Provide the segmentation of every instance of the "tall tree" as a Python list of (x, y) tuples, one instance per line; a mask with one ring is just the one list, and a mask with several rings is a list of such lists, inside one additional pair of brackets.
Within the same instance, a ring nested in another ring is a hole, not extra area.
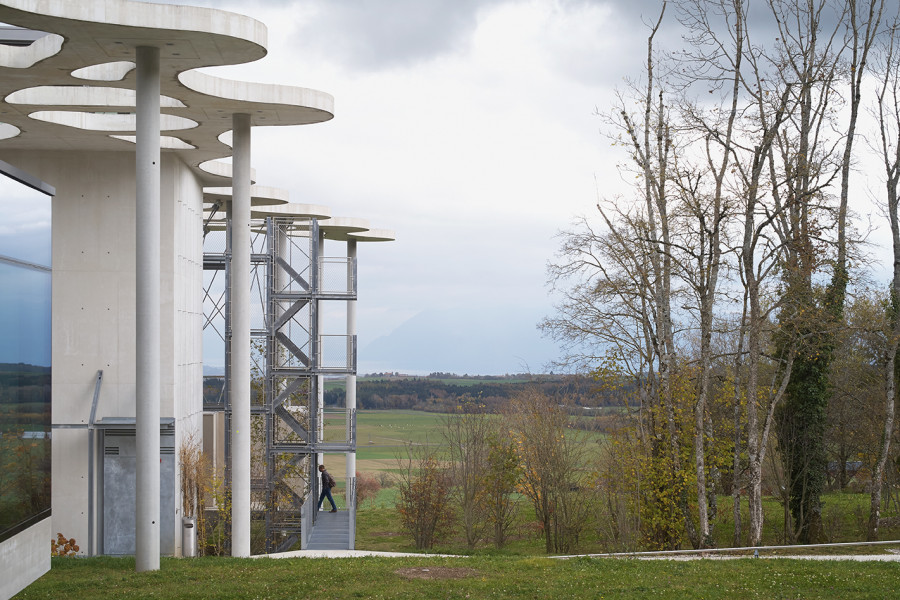
[[(645, 70), (646, 84), (642, 101), (643, 113), (641, 120), (636, 119), (622, 106), (620, 113), (633, 159), (642, 179), (649, 250), (651, 292), (656, 335), (653, 340), (658, 369), (659, 399), (664, 410), (673, 478), (681, 469), (680, 439), (681, 434), (676, 424), (676, 412), (673, 382), (678, 365), (675, 341), (675, 330), (671, 304), (673, 289), (672, 229), (670, 221), (671, 183), (672, 174), (670, 170), (675, 148), (669, 119), (670, 113), (663, 91), (655, 79), (656, 59), (654, 55), (654, 41), (664, 17), (667, 4), (664, 0), (659, 19), (652, 27), (647, 43), (647, 58)], [(704, 537), (696, 528), (685, 487), (677, 503), (684, 517), (686, 532), (694, 547), (701, 547)]]
[(900, 18), (895, 17), (890, 27), (886, 48), (880, 62), (881, 81), (877, 93), (876, 113), (879, 125), (880, 152), (885, 176), (885, 208), (890, 222), (893, 263), (889, 310), (890, 324), (884, 367), (884, 381), (883, 428), (872, 478), (868, 535), (869, 540), (878, 540), (885, 468), (889, 454), (894, 427), (897, 379), (900, 368), (898, 364), (898, 345), (900, 341), (900, 212), (900, 136), (900, 61)]
[(784, 402), (779, 408), (778, 439), (787, 475), (790, 509), (794, 523), (794, 535), (802, 544), (817, 540), (821, 533), (821, 495), (826, 481), (825, 428), (825, 411), (829, 395), (828, 378), (832, 355), (836, 288), (832, 285), (823, 293), (813, 282), (824, 266), (821, 240), (825, 239), (828, 189), (840, 172), (837, 140), (831, 135), (836, 123), (837, 84), (842, 50), (839, 33), (844, 14), (829, 12), (834, 5), (826, 0), (814, 0), (798, 3), (781, 0), (769, 0), (779, 34), (774, 60), (784, 87), (789, 86), (797, 109), (779, 133), (770, 162), (773, 198), (781, 211), (776, 222), (785, 250), (782, 268), (785, 291), (779, 314), (783, 346), (796, 343), (798, 348)]

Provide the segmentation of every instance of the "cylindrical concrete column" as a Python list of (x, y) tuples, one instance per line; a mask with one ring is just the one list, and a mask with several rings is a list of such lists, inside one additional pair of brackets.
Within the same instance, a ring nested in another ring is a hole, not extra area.
[(234, 114), (233, 119), (232, 246), (231, 293), (232, 340), (231, 349), (232, 457), (232, 555), (236, 557), (250, 557), (250, 462), (251, 440), (250, 391), (251, 378), (250, 373), (250, 291), (251, 249), (250, 222), (251, 150), (250, 119), (248, 114)]
[[(356, 407), (356, 384), (357, 376), (354, 374), (348, 374), (345, 379), (345, 402), (349, 420)], [(357, 301), (354, 299), (347, 302), (347, 336), (355, 336), (357, 333)], [(357, 258), (357, 240), (348, 239), (347, 246), (348, 268), (352, 274), (355, 270), (353, 266)], [(354, 477), (356, 469), (356, 452), (348, 452), (346, 456), (347, 477)]]
[(136, 209), (135, 216), (136, 264), (136, 354), (136, 468), (135, 543), (136, 571), (159, 570), (160, 560), (160, 396), (161, 391), (160, 342), (161, 313), (160, 308), (160, 83), (159, 75), (160, 61), (159, 48), (139, 46), (136, 50)]
[[(324, 376), (320, 374), (317, 377), (317, 398), (316, 398), (318, 421), (317, 441), (321, 443), (324, 439)], [(319, 359), (317, 363), (319, 370), (324, 366), (324, 352), (325, 348), (322, 340), (324, 325), (324, 303), (317, 300), (316, 313), (316, 334), (318, 341)], [(318, 270), (319, 276), (317, 277), (318, 285), (316, 292), (321, 293), (324, 288), (324, 276), (323, 267), (324, 263), (325, 233), (320, 228), (318, 243), (318, 261), (314, 267)], [(319, 453), (319, 465), (324, 464), (324, 453)]]

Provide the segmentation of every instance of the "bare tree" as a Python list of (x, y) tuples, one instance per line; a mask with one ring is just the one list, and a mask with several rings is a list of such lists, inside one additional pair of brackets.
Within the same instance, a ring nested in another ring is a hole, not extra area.
[(553, 399), (533, 389), (524, 391), (510, 401), (506, 415), (516, 441), (517, 452), (522, 466), (520, 490), (531, 502), (541, 526), (547, 552), (569, 552), (576, 548), (581, 534), (589, 527), (592, 510), (591, 496), (593, 487), (584, 470), (586, 446), (580, 438), (578, 430), (570, 428), (568, 413)]
[(781, 454), (785, 461), (794, 534), (803, 544), (821, 537), (821, 494), (825, 487), (826, 461), (824, 444), (825, 410), (829, 396), (828, 379), (833, 351), (833, 336), (837, 318), (835, 295), (840, 276), (823, 292), (813, 281), (827, 266), (827, 232), (830, 226), (830, 190), (841, 169), (841, 136), (833, 134), (837, 127), (838, 87), (843, 46), (840, 36), (845, 16), (843, 9), (825, 0), (796, 3), (785, 0), (769, 0), (779, 36), (772, 59), (782, 86), (790, 91), (795, 107), (779, 132), (769, 160), (771, 193), (780, 216), (773, 222), (784, 246), (783, 280), (784, 291), (779, 312), (780, 347), (794, 346), (797, 350), (784, 401), (779, 407), (777, 432)]
[[(747, 405), (747, 481), (749, 512), (750, 545), (758, 545), (761, 539), (763, 522), (762, 497), (762, 472), (775, 410), (784, 393), (792, 368), (794, 352), (790, 349), (780, 357), (783, 375), (780, 381), (767, 386), (761, 381), (761, 368), (766, 356), (766, 339), (771, 312), (779, 305), (774, 301), (765, 302), (765, 285), (781, 261), (783, 245), (772, 235), (771, 224), (781, 213), (765, 203), (764, 187), (768, 181), (768, 161), (778, 133), (790, 110), (791, 102), (791, 84), (786, 85), (780, 90), (768, 83), (762, 53), (749, 42), (749, 32), (745, 32), (748, 38), (741, 77), (743, 89), (748, 98), (748, 125), (738, 149), (741, 157), (733, 163), (739, 176), (737, 194), (743, 201), (738, 252), (739, 270), (744, 291), (742, 329), (747, 342), (738, 345), (735, 379), (744, 381), (744, 395)], [(736, 20), (746, 23), (747, 2), (735, 3)]]
[(869, 540), (878, 540), (885, 467), (890, 451), (890, 444), (894, 428), (897, 377), (898, 373), (898, 345), (900, 341), (900, 215), (898, 211), (900, 207), (900, 118), (900, 51), (898, 47), (900, 18), (895, 17), (890, 27), (886, 48), (880, 59), (881, 84), (876, 94), (877, 98), (876, 110), (879, 124), (880, 151), (885, 177), (885, 207), (891, 227), (893, 259), (893, 272), (890, 290), (890, 324), (884, 368), (884, 383), (883, 428), (876, 462), (873, 470), (868, 535)]
[(467, 545), (471, 550), (484, 538), (488, 524), (488, 500), (490, 492), (486, 485), (489, 465), (488, 461), (490, 449), (488, 444), (491, 428), (490, 417), (473, 401), (463, 403), (459, 412), (444, 417), (442, 433), (449, 455), (447, 470), (452, 483), (452, 494), (456, 503), (459, 507)]

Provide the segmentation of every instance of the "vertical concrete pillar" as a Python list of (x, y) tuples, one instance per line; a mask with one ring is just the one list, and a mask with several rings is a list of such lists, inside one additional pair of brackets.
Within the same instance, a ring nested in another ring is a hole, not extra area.
[[(317, 396), (316, 400), (318, 419), (317, 441), (322, 442), (324, 438), (324, 376), (320, 374), (317, 376)], [(319, 370), (324, 366), (324, 352), (325, 348), (322, 340), (324, 325), (324, 303), (317, 300), (316, 315), (316, 334), (318, 342), (319, 359), (317, 363)], [(321, 293), (324, 288), (324, 274), (323, 267), (324, 263), (325, 233), (320, 228), (318, 242), (318, 262), (314, 267), (318, 272), (318, 287), (316, 291)], [(319, 464), (324, 464), (324, 453), (319, 453)]]
[[(348, 374), (345, 379), (345, 402), (348, 415), (348, 420), (356, 407), (356, 374)], [(347, 336), (355, 336), (357, 333), (357, 301), (354, 299), (347, 302)], [(353, 264), (356, 260), (357, 256), (357, 240), (348, 239), (347, 246), (348, 268), (350, 273), (355, 273), (357, 269), (353, 269)], [(356, 466), (356, 453), (355, 452), (348, 452), (346, 456), (346, 464), (347, 476), (351, 477), (355, 476)]]
[(161, 317), (160, 304), (160, 109), (159, 48), (139, 46), (136, 50), (137, 75), (136, 88), (136, 210), (135, 214), (136, 268), (136, 502), (135, 510), (136, 568), (137, 572), (158, 570), (160, 565), (160, 398), (161, 391), (160, 336)]
[(233, 118), (232, 203), (231, 320), (232, 324), (231, 365), (232, 443), (232, 555), (236, 557), (250, 557), (250, 455), (251, 449), (250, 378), (250, 286), (251, 254), (250, 216), (251, 156), (250, 119), (248, 114), (234, 114)]

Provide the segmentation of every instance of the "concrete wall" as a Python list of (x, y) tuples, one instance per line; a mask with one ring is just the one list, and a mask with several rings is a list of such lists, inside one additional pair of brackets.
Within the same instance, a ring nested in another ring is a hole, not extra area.
[[(0, 153), (0, 158), (56, 187), (52, 213), (53, 249), (52, 299), (53, 305), (52, 392), (53, 396), (52, 495), (53, 529), (75, 539), (86, 553), (88, 549), (88, 424), (97, 371), (104, 370), (96, 417), (135, 417), (135, 161), (134, 152), (73, 152), (23, 151)], [(176, 453), (181, 436), (193, 431), (202, 436), (202, 189), (195, 177), (175, 155), (162, 155), (161, 268), (161, 417), (176, 418)], [(98, 541), (103, 490), (94, 489), (94, 539)], [(179, 529), (161, 537), (176, 540), (175, 546), (161, 549), (164, 554), (178, 553)], [(96, 447), (94, 473), (102, 473), (103, 451)], [(178, 492), (178, 469), (176, 465), (173, 484)]]
[[(176, 417), (175, 460), (176, 517), (169, 526), (175, 528), (170, 533), (174, 542), (173, 554), (180, 554), (181, 538), (180, 465), (177, 458), (179, 448), (187, 441), (202, 445), (203, 436), (202, 365), (203, 289), (202, 190), (192, 173), (174, 155), (163, 155), (161, 191), (163, 202), (162, 265), (171, 265), (171, 272), (166, 267), (162, 275), (163, 323), (161, 341), (163, 350), (161, 411), (163, 415)], [(166, 327), (166, 320), (171, 317), (173, 326)], [(161, 540), (170, 535), (161, 531)], [(172, 230), (166, 230), (170, 222)]]
[[(50, 569), (51, 518), (46, 518), (11, 538), (0, 543), (0, 565), (4, 565), (3, 576), (0, 580), (0, 600), (7, 600), (33, 582)], [(4, 568), (13, 564), (15, 568)]]

